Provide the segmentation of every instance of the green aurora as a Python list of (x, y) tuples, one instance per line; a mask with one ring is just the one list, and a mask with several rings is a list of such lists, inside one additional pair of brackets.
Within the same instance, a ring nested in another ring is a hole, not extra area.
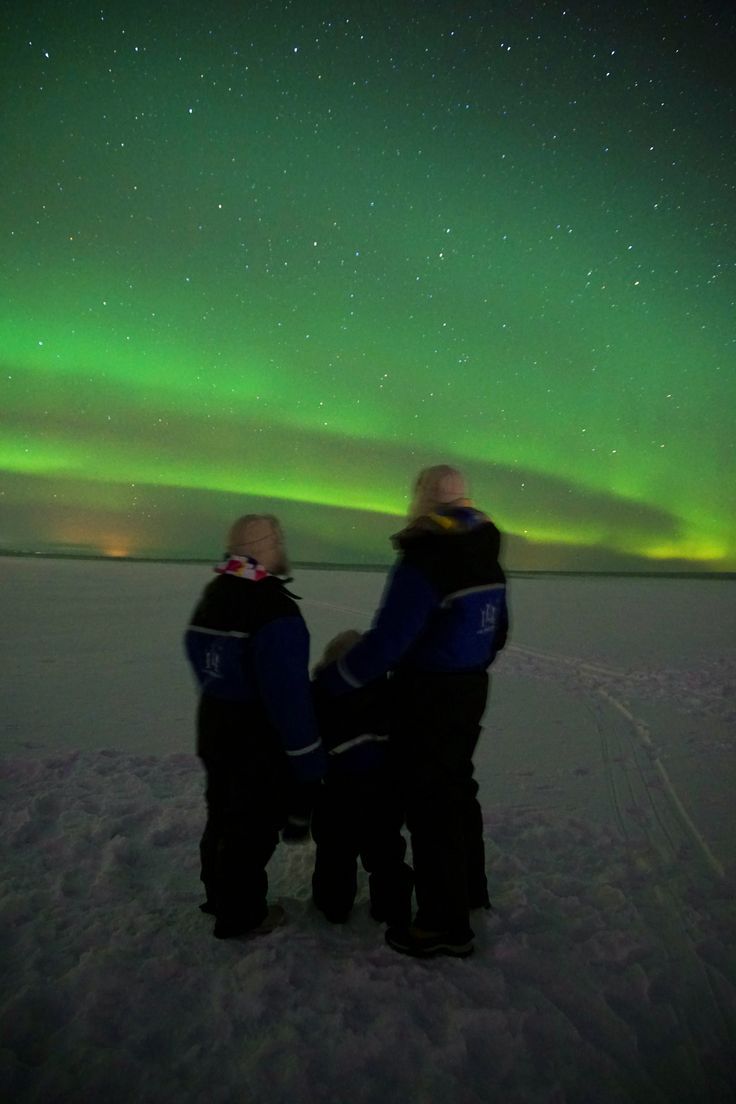
[(453, 461), (469, 473), (475, 498), (507, 534), (506, 561), (519, 568), (736, 570), (733, 412), (734, 408), (733, 87), (727, 50), (735, 17), (692, 5), (604, 10), (590, 4), (479, 4), (167, 3), (21, 4), (6, 16), (0, 55), (4, 107), (0, 279), (0, 548), (180, 557), (217, 554), (224, 528), (237, 513), (270, 508), (282, 516), (296, 560), (385, 562), (416, 470), (426, 463)]

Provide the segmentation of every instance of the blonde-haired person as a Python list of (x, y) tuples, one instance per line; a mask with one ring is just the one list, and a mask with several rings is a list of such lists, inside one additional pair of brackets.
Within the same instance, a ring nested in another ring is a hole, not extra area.
[(488, 694), (488, 669), (507, 638), (506, 578), (499, 563), (500, 533), (491, 520), (473, 505), (463, 473), (448, 464), (422, 469), (414, 481), (408, 524), (393, 540), (399, 556), (389, 576), (371, 629), (349, 652), (321, 673), (319, 681), (325, 693), (346, 694), (391, 671), (392, 703), (389, 751), (391, 771), (401, 797), (411, 837), (417, 909), (413, 924), (389, 927), (386, 942), (396, 951), (422, 957), (441, 954), (463, 957), (474, 950), (469, 910), (488, 905), (482, 850), (482, 822), (472, 761)]
[(325, 754), (316, 728), (308, 670), (309, 634), (297, 604), (280, 577), (289, 569), (281, 525), (273, 515), (249, 514), (237, 519), (228, 532), (226, 558), (214, 568), (216, 577), (207, 585), (193, 613), (185, 635), (185, 649), (200, 689), (197, 717), (197, 752), (206, 771), (207, 821), (200, 845), (201, 875), (207, 898), (201, 909), (215, 915), (214, 935), (220, 939), (268, 932), (284, 918), (282, 908), (268, 905), (266, 866), (276, 846), (295, 789), (311, 792), (325, 772)]

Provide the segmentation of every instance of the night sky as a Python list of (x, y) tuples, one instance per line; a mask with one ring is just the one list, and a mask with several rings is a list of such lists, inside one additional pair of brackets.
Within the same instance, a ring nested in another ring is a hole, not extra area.
[(224, 529), (240, 512), (270, 510), (282, 516), (294, 560), (386, 562), (415, 471), (427, 463), (452, 462), (468, 471), (475, 500), (504, 529), (509, 568), (736, 570), (736, 527), (733, 508), (736, 332), (734, 6), (696, 3), (607, 3), (236, 2), (25, 2), (5, 5), (0, 60), (2, 146), (0, 196), (0, 549), (181, 557), (219, 555)]

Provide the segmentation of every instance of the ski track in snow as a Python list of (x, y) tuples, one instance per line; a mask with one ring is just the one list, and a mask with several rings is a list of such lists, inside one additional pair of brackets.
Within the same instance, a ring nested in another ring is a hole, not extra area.
[[(573, 689), (582, 690), (589, 701), (593, 722), (598, 735), (612, 809), (622, 836), (629, 837), (631, 821), (646, 832), (652, 851), (661, 851), (665, 861), (673, 862), (695, 846), (713, 873), (722, 879), (725, 869), (686, 810), (652, 740), (649, 726), (620, 695), (632, 687), (638, 695), (654, 696), (645, 675), (628, 676), (626, 672), (586, 661), (553, 656), (512, 643), (510, 669), (531, 677), (552, 678), (558, 685), (567, 681), (573, 683)], [(699, 683), (693, 695), (688, 695), (688, 681), (677, 683), (679, 703), (690, 712), (700, 712), (704, 698), (716, 713), (724, 705), (720, 714), (730, 719), (732, 711), (725, 697), (725, 686), (703, 687)], [(611, 715), (612, 709), (627, 721), (624, 733)], [(662, 675), (658, 673), (654, 687), (661, 688)]]

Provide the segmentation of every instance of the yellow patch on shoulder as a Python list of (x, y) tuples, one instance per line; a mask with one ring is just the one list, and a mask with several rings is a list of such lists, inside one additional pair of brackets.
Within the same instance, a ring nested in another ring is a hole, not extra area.
[(458, 523), (456, 519), (435, 513), (427, 515), (433, 522), (442, 528), (447, 529), (453, 529), (458, 527)]

